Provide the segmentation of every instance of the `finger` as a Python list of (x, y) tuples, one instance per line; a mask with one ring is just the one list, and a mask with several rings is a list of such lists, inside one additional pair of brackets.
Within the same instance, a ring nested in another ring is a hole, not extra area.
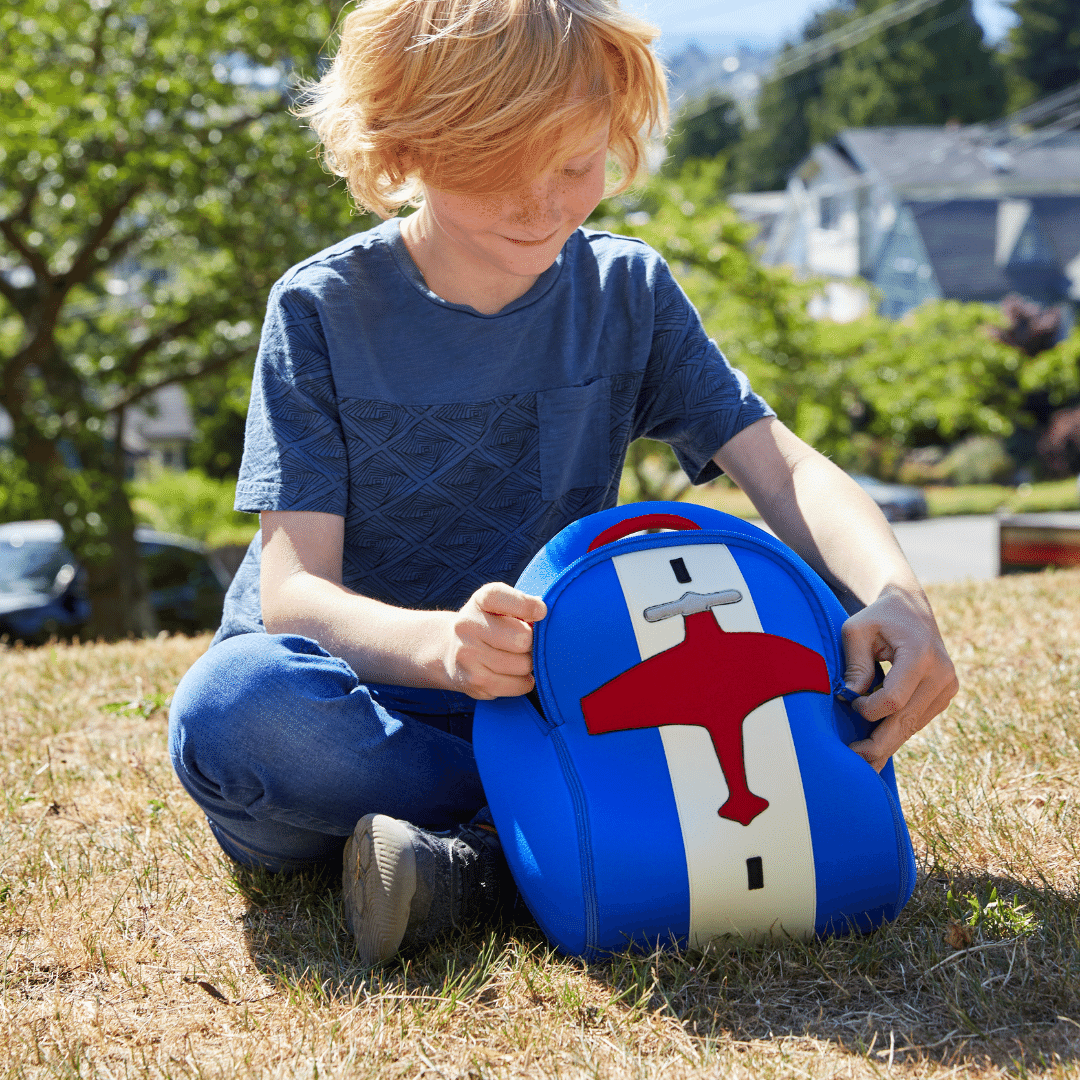
[(482, 642), (477, 653), (478, 668), (495, 674), (519, 677), (532, 674), (532, 660), (531, 651), (507, 651), (496, 648)]
[(532, 691), (535, 685), (533, 676), (516, 677), (504, 675), (489, 674), (488, 678), (465, 687), (464, 692), (469, 696), (479, 700), (490, 700), (502, 697), (513, 697), (522, 696)]
[(924, 727), (936, 716), (945, 709), (955, 692), (951, 685), (938, 694), (922, 714), (897, 714), (882, 721), (866, 739), (850, 744), (849, 748), (865, 759), (879, 773), (888, 760), (910, 736)]
[(509, 654), (532, 654), (533, 632), (531, 624), (513, 617), (495, 615), (485, 612), (481, 616), (486, 620), (479, 634), (479, 646)]
[(474, 594), (473, 598), (481, 610), (489, 614), (513, 617), (531, 623), (543, 619), (546, 614), (546, 604), (538, 597), (532, 596), (503, 583), (495, 582), (483, 586)]
[[(901, 712), (913, 698), (924, 682), (926, 673), (923, 665), (907, 662), (898, 657), (893, 663), (880, 688), (868, 696), (857, 699), (851, 706), (865, 719), (874, 722)], [(923, 692), (927, 701), (940, 690), (940, 683), (929, 688), (931, 692)]]
[(875, 627), (863, 627), (849, 619), (842, 628), (843, 645), (846, 664), (844, 675), (845, 685), (855, 693), (862, 695), (872, 686), (876, 673), (876, 659), (874, 648), (878, 636)]

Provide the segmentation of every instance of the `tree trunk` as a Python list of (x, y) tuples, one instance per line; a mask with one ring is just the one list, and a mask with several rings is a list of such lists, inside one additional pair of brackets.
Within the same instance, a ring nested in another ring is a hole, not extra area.
[(18, 411), (14, 414), (13, 449), (27, 461), (29, 477), (39, 492), (43, 512), (61, 523), (66, 543), (86, 572), (92, 614), (84, 633), (92, 639), (114, 640), (131, 636), (141, 637), (157, 633), (157, 622), (150, 604), (146, 578), (134, 536), (135, 521), (123, 479), (123, 449), (117, 445), (96, 455), (107, 468), (70, 470), (63, 463), (55, 441), (44, 438)]
[(81, 559), (88, 573), (88, 587), (92, 613), (86, 632), (89, 637), (113, 640), (130, 636), (140, 637), (153, 635), (158, 629), (155, 615), (151, 606), (145, 573), (134, 535), (135, 521), (126, 492), (120, 483), (105, 494), (107, 498), (97, 503), (99, 516), (106, 527), (105, 536), (78, 545), (85, 553)]

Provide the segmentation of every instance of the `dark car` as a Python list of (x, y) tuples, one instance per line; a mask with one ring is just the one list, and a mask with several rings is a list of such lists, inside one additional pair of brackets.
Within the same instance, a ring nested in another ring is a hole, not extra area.
[(907, 485), (891, 484), (866, 475), (853, 474), (852, 478), (868, 493), (882, 511), (887, 520), (891, 522), (923, 519), (928, 516), (927, 502), (924, 493), (920, 488)]
[[(64, 544), (61, 526), (51, 519), (0, 524), (0, 635), (27, 642), (43, 642), (53, 635), (69, 636), (78, 632), (90, 619), (91, 609), (86, 587), (86, 574)], [(150, 602), (160, 629), (192, 633), (219, 625), (228, 577), (196, 541), (139, 527), (135, 534), (150, 590)]]

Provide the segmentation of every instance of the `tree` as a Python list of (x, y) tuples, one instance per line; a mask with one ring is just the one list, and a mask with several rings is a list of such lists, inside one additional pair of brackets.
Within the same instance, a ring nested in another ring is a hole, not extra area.
[[(1035, 388), (1047, 389), (1054, 404), (1069, 402), (1080, 384), (1080, 332), (1024, 365), (1020, 351), (1001, 340), (1003, 313), (986, 305), (944, 301), (922, 305), (900, 322), (873, 315), (842, 325), (812, 320), (806, 306), (819, 284), (794, 280), (785, 270), (760, 266), (750, 248), (753, 233), (716, 195), (724, 163), (691, 162), (676, 179), (654, 178), (632, 203), (624, 198), (600, 206), (597, 225), (642, 238), (664, 255), (722, 351), (798, 435), (846, 468), (889, 472), (910, 449), (930, 444), (949, 445), (971, 435), (1008, 436), (1023, 413), (1025, 398)], [(625, 492), (632, 497), (670, 497), (682, 490), (673, 455), (660, 445), (643, 440), (628, 453)]]
[[(786, 185), (787, 175), (816, 142), (826, 141), (845, 128), (881, 125), (943, 124), (951, 120), (967, 123), (999, 117), (1005, 106), (1006, 92), (1001, 72), (973, 14), (971, 0), (945, 0), (909, 20), (879, 32), (830, 59), (764, 86), (758, 105), (759, 126), (739, 146), (736, 165), (740, 187), (753, 190), (774, 189)], [(883, 7), (888, 0), (845, 0), (817, 14), (803, 30), (803, 41), (809, 41)]]
[(44, 509), (59, 521), (88, 574), (95, 633), (114, 636), (153, 629), (135, 549), (120, 434), (126, 411), (165, 384), (198, 380), (252, 358), (270, 284), (291, 263), (351, 230), (345, 194), (333, 193), (313, 154), (313, 141), (290, 112), (295, 72), (312, 73), (339, 11), (337, 0), (258, 7), (246, 0), (23, 0), (0, 15), (0, 86), (4, 90), (5, 120), (0, 149), (0, 401), (13, 420), (11, 452)]
[(667, 155), (663, 167), (664, 174), (673, 176), (680, 172), (687, 161), (713, 159), (731, 149), (743, 136), (743, 123), (736, 104), (728, 95), (712, 94), (703, 101), (689, 106), (679, 115), (667, 144)]
[[(830, 58), (783, 78), (768, 80), (761, 89), (756, 105), (756, 124), (748, 128), (743, 139), (736, 148), (732, 166), (738, 190), (777, 190), (786, 187), (789, 174), (809, 152), (813, 140), (806, 103), (820, 98), (825, 77), (837, 64), (836, 58)], [(853, 0), (838, 0), (834, 4), (813, 14), (804, 25), (800, 38), (801, 43), (811, 41), (837, 29), (857, 15)], [(777, 58), (782, 61), (795, 49), (797, 44), (788, 42)]]
[[(970, 0), (946, 0), (906, 22), (880, 32), (843, 53), (837, 67), (825, 78), (821, 98), (809, 106), (811, 133), (815, 140), (827, 139), (846, 127), (922, 124), (942, 125), (949, 121), (968, 123), (999, 118), (1005, 108), (1007, 93), (1001, 70), (991, 50), (985, 45), (981, 28), (975, 18)], [(886, 0), (859, 0), (859, 14), (867, 14), (885, 5)]]
[(1011, 0), (1010, 7), (1019, 20), (1008, 32), (1006, 59), (1007, 68), (1019, 83), (1013, 104), (1019, 107), (1080, 82), (1080, 0)]
[(231, 365), (223, 371), (216, 372), (189, 385), (188, 393), (196, 429), (195, 438), (187, 450), (188, 467), (198, 469), (214, 479), (237, 479), (241, 461), (247, 411), (251, 387), (251, 373), (246, 365)]

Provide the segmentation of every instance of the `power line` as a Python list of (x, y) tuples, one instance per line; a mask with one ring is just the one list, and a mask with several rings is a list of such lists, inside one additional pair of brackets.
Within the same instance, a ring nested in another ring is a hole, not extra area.
[(971, 134), (989, 145), (1004, 149), (1025, 149), (1080, 126), (1080, 81), (1002, 119), (982, 125), (972, 125), (968, 129)]
[(866, 40), (879, 31), (909, 20), (926, 10), (943, 2), (943, 0), (894, 0), (896, 1), (868, 15), (856, 19), (833, 31), (805, 43), (793, 49), (777, 62), (770, 74), (769, 81), (787, 77), (834, 56)]
[[(896, 39), (883, 44), (882, 51), (886, 56), (894, 53), (910, 42), (921, 41), (962, 21), (969, 16), (969, 9), (962, 7), (957, 10), (946, 14)], [(693, 119), (722, 107), (728, 107), (728, 101), (716, 102), (707, 99), (680, 113), (680, 119)], [(762, 81), (762, 85), (803, 72), (817, 63), (816, 59), (792, 68), (781, 75), (775, 67)], [(919, 11), (908, 14), (909, 19), (944, 0), (917, 0), (921, 5)], [(871, 30), (842, 46), (845, 50), (867, 39), (875, 30)], [(952, 82), (922, 84), (928, 89), (951, 86)], [(880, 15), (901, 5), (894, 4), (874, 14)], [(827, 55), (832, 56), (843, 50), (834, 44), (833, 51)], [(807, 76), (806, 89), (814, 82), (812, 76)], [(864, 24), (867, 19), (859, 19), (858, 24)], [(803, 92), (795, 83), (796, 92)], [(887, 25), (897, 25), (896, 20)], [(880, 24), (873, 29), (882, 29)], [(815, 43), (823, 39), (814, 39)]]

